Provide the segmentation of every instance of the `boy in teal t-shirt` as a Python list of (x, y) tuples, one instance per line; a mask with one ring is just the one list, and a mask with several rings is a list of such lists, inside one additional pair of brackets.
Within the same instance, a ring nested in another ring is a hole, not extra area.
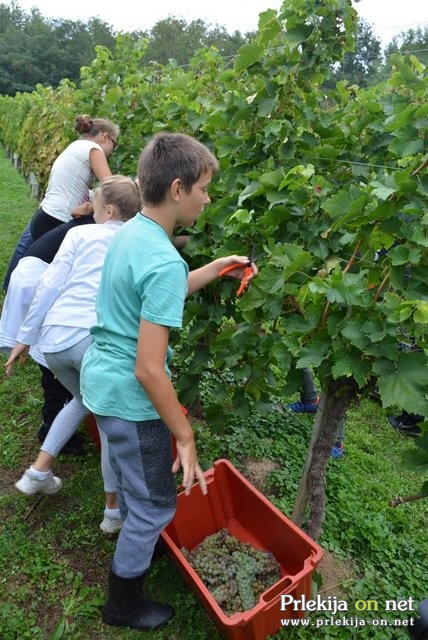
[[(151, 629), (161, 626), (174, 614), (171, 606), (147, 600), (143, 594), (143, 585), (159, 535), (174, 515), (176, 499), (175, 473), (182, 467), (184, 492), (188, 494), (196, 476), (203, 494), (207, 492), (205, 479), (198, 462), (192, 428), (183, 412), (172, 385), (168, 368), (170, 327), (181, 327), (185, 297), (218, 277), (223, 269), (236, 263), (243, 266), (232, 270), (228, 275), (241, 277), (248, 262), (247, 256), (230, 256), (218, 259), (190, 273), (186, 264), (171, 242), (174, 228), (192, 226), (210, 200), (207, 191), (212, 175), (218, 168), (217, 160), (203, 144), (184, 134), (161, 133), (154, 137), (141, 154), (137, 173), (144, 210), (118, 232), (107, 253), (97, 299), (97, 323), (91, 330), (93, 340), (85, 355), (81, 371), (81, 390), (84, 404), (95, 414), (99, 427), (107, 434), (111, 461), (118, 477), (118, 496), (123, 526), (119, 535), (109, 575), (109, 596), (102, 612), (104, 621), (110, 624), (141, 629)], [(171, 435), (176, 439), (177, 457), (173, 462)]]
[[(89, 407), (94, 414), (111, 415), (128, 420), (142, 421), (160, 418), (158, 413), (135, 375), (135, 357), (141, 318), (149, 322), (173, 328), (181, 327), (184, 301), (187, 294), (188, 266), (174, 247), (164, 229), (155, 221), (140, 213), (136, 217), (136, 224), (128, 225), (121, 236), (114, 239), (105, 261), (96, 305), (97, 317), (103, 321), (91, 329), (94, 347), (89, 350), (84, 363), (84, 393)], [(113, 348), (96, 348), (104, 343), (113, 344)]]

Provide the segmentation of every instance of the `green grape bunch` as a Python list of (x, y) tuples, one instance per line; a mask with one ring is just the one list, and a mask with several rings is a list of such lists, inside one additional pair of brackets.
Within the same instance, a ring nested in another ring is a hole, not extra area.
[(215, 600), (227, 615), (231, 615), (237, 612), (252, 609), (257, 603), (260, 595), (280, 579), (280, 565), (273, 554), (268, 551), (263, 551), (246, 542), (242, 542), (230, 534), (224, 527), (214, 534), (208, 536), (190, 551), (183, 547), (180, 551), (204, 583)]

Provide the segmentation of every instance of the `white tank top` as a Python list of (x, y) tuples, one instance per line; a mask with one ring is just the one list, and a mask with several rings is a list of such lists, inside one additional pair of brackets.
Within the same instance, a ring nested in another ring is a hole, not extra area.
[(92, 149), (102, 149), (99, 144), (91, 140), (79, 139), (70, 144), (56, 159), (52, 167), (45, 195), (40, 205), (45, 212), (56, 219), (66, 222), (70, 220), (72, 210), (78, 205), (89, 200), (89, 189), (95, 177), (91, 169), (89, 156)]

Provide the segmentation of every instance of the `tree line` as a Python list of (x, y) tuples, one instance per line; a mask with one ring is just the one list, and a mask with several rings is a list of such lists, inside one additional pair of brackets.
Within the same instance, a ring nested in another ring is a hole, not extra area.
[[(98, 18), (90, 18), (87, 22), (62, 19), (46, 19), (36, 7), (26, 12), (13, 0), (10, 5), (0, 3), (0, 95), (14, 95), (18, 92), (32, 92), (38, 83), (56, 88), (65, 77), (78, 85), (81, 67), (90, 65), (95, 56), (95, 47), (100, 44), (114, 53), (117, 35), (112, 26)], [(224, 57), (233, 56), (250, 37), (251, 33), (243, 34), (237, 31), (230, 35), (223, 26), (212, 26), (199, 19), (188, 23), (182, 19), (171, 17), (156, 23), (151, 30), (131, 32), (135, 40), (148, 38), (145, 61), (153, 61), (164, 64), (173, 59), (180, 65), (186, 64), (199, 48), (215, 46)]]
[(353, 52), (346, 52), (340, 64), (333, 67), (329, 85), (334, 86), (335, 81), (346, 80), (353, 84), (363, 87), (373, 86), (389, 78), (392, 72), (391, 56), (396, 53), (415, 55), (423, 64), (428, 65), (428, 27), (407, 30), (394, 37), (383, 50), (380, 39), (374, 34), (372, 26), (363, 19), (359, 19)]

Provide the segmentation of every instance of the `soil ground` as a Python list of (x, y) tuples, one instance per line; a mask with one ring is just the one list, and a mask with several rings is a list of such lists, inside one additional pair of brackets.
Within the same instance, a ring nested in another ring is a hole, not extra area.
[[(351, 566), (341, 562), (331, 553), (324, 549), (323, 558), (320, 564), (317, 568), (317, 572), (321, 575), (322, 583), (319, 592), (327, 596), (335, 596), (339, 599), (345, 597), (345, 593), (341, 587), (343, 583), (355, 579), (356, 577)], [(261, 492), (265, 494), (270, 492), (268, 478), (270, 473), (279, 468), (279, 464), (269, 459), (264, 459), (246, 458), (243, 462), (243, 475)]]

